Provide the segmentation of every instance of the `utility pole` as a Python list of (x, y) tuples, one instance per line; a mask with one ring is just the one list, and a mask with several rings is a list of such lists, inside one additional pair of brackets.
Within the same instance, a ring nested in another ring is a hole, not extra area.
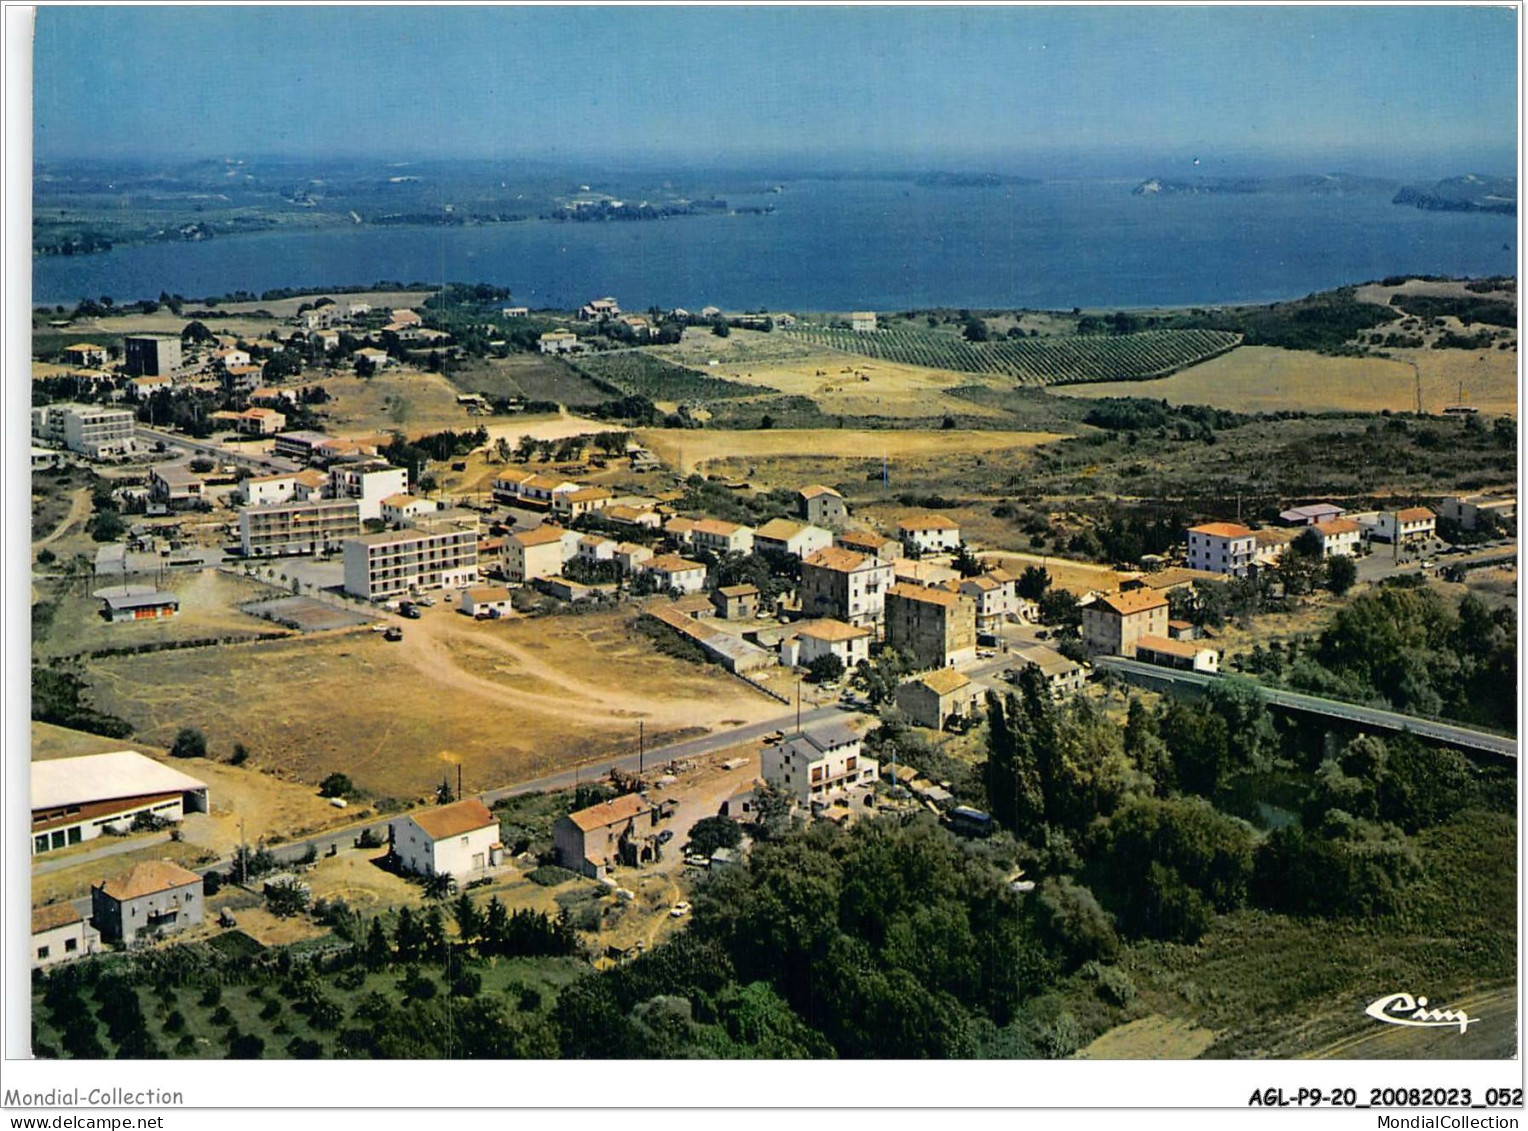
[(796, 682), (796, 732), (799, 737), (801, 731), (801, 680), (798, 678)]
[(645, 720), (639, 720), (639, 776), (644, 772), (645, 766)]
[(248, 852), (245, 831), (245, 819), (241, 814), (240, 821), (240, 851), (239, 856), (241, 868), (241, 883), (247, 885)]

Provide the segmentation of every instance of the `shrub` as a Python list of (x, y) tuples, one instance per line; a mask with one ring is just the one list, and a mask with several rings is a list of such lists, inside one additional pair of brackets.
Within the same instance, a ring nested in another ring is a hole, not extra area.
[(169, 750), (170, 756), (178, 758), (204, 758), (207, 754), (207, 744), (205, 736), (199, 729), (187, 727), (179, 730)]

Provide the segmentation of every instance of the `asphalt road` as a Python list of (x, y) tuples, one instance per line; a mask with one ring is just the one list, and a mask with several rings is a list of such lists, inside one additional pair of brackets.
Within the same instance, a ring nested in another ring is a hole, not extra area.
[[(699, 757), (782, 730), (789, 732), (796, 727), (795, 709), (763, 722), (732, 728), (639, 753), (582, 765), (554, 774), (489, 790), (477, 795), (487, 806), (515, 795), (571, 788), (582, 782), (592, 782), (608, 774), (612, 767), (635, 773), (640, 767), (652, 768)], [(351, 849), (363, 830), (371, 829), (385, 842), (389, 821), (405, 811), (384, 818), (358, 823), (298, 841), (267, 847), (280, 864), (296, 864), (312, 846), (321, 859), (333, 849)], [(803, 710), (800, 717), (803, 727), (826, 721), (851, 718), (854, 713), (833, 705)], [(231, 856), (194, 869), (202, 874), (214, 870), (225, 870), (234, 862)], [(92, 912), (90, 898), (72, 900), (74, 906), (88, 919)], [(117, 852), (144, 847), (147, 841), (124, 841)]]
[(240, 451), (237, 447), (229, 447), (203, 440), (197, 440), (180, 434), (158, 430), (138, 423), (136, 430), (139, 437), (151, 441), (161, 441), (168, 447), (194, 454), (205, 454), (220, 461), (243, 464), (252, 468), (272, 473), (302, 471), (302, 466), (288, 459), (262, 454), (257, 455)]
[[(1513, 758), (1517, 757), (1516, 739), (1455, 725), (1275, 688), (1261, 687), (1262, 694), (1270, 704), (1321, 716), (1349, 721), (1375, 729), (1411, 733), (1455, 746)], [(1202, 673), (1179, 671), (1120, 657), (1109, 656), (1096, 659), (1096, 666), (1117, 671), (1128, 678), (1132, 675), (1184, 686), (1204, 687), (1220, 678)]]

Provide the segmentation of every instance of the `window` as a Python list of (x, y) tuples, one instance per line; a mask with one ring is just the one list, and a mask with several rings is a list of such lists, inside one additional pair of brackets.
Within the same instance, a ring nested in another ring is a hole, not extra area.
[[(76, 951), (78, 947), (78, 940), (74, 938), (67, 938), (64, 943), (65, 952), (70, 953)], [(40, 957), (46, 957), (46, 955), (40, 955)]]
[(82, 830), (77, 826), (68, 829), (68, 843), (73, 844), (80, 843), (82, 838)]
[(34, 837), (34, 851), (39, 853), (47, 851), (49, 847), (49, 838), (45, 835)]
[(50, 949), (48, 946), (42, 946), (37, 949), (37, 957), (39, 961), (45, 960), (49, 957)]

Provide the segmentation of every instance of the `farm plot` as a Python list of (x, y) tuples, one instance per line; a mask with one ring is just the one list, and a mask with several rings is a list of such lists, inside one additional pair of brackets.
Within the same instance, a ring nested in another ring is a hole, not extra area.
[(641, 396), (656, 401), (680, 401), (725, 399), (750, 396), (775, 390), (716, 378), (670, 362), (642, 350), (625, 350), (587, 356), (571, 363), (572, 367), (586, 376), (611, 388), (619, 395)]
[(1049, 337), (974, 344), (952, 335), (900, 328), (867, 334), (811, 325), (784, 331), (818, 345), (903, 364), (982, 374), (1008, 376), (1024, 384), (1049, 385), (1118, 380), (1141, 380), (1164, 376), (1234, 349), (1242, 340), (1238, 334), (1213, 330), (1159, 330), (1111, 336)]

